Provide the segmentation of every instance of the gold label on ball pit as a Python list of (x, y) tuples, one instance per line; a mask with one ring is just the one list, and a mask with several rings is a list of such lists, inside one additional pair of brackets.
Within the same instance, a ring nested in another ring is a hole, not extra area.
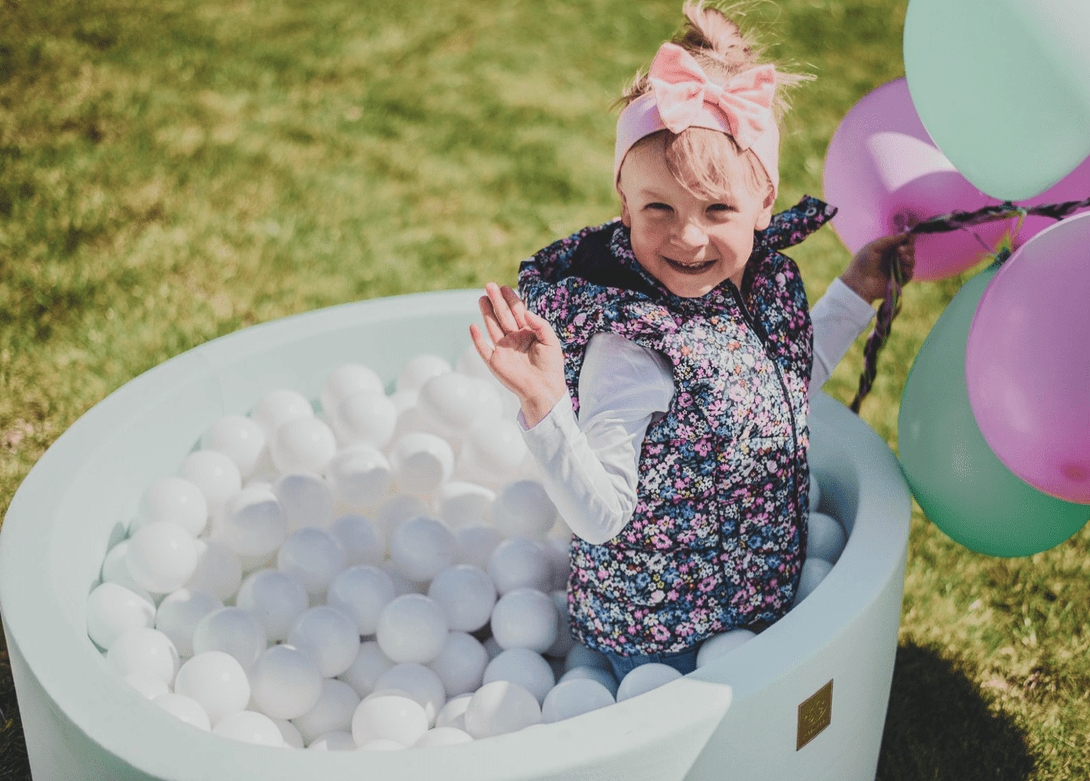
[(829, 682), (808, 699), (799, 705), (798, 712), (797, 750), (801, 749), (831, 724), (832, 696), (833, 680)]

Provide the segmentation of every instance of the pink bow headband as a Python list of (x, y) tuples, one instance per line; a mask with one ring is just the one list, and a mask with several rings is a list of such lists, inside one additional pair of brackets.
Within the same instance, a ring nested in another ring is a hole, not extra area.
[(775, 70), (772, 65), (760, 65), (736, 75), (721, 86), (710, 81), (693, 56), (677, 44), (663, 43), (652, 62), (649, 73), (652, 90), (635, 100), (622, 111), (618, 119), (615, 153), (614, 182), (618, 179), (622, 162), (633, 145), (648, 135), (666, 129), (676, 134), (689, 127), (709, 128), (730, 135), (741, 150), (752, 150), (771, 180), (774, 190), (778, 189), (778, 167), (779, 133), (771, 108), (776, 82)]

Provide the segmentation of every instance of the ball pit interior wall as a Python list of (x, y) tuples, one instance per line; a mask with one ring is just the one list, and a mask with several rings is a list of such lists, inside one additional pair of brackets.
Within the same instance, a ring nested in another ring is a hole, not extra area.
[[(476, 290), (411, 295), (343, 305), (248, 328), (181, 354), (128, 383), (81, 417), (41, 458), (15, 494), (0, 534), (0, 604), (35, 781), (154, 779), (168, 781), (323, 778), (329, 781), (408, 778), (489, 781), (504, 779), (804, 779), (845, 781), (874, 779), (896, 651), (911, 500), (893, 453), (867, 425), (824, 393), (813, 398), (811, 464), (823, 487), (822, 509), (843, 522), (850, 537), (838, 565), (809, 598), (761, 635), (687, 677), (631, 700), (573, 719), (467, 745), (400, 752), (317, 752), (267, 748), (232, 742), (182, 724), (131, 689), (112, 672), (85, 632), (85, 604), (107, 549), (122, 536), (143, 491), (153, 480), (176, 473), (182, 459), (218, 415), (247, 411), (266, 390), (289, 386), (314, 399), (330, 370), (347, 361), (364, 362), (390, 381), (413, 354), (435, 353), (453, 360), (469, 345), (467, 325), (478, 318)], [(831, 711), (818, 702), (801, 707), (832, 680)]]

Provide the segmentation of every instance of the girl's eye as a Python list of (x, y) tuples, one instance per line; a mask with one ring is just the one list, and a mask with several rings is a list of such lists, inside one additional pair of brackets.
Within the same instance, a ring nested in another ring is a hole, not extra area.
[(727, 204), (718, 203), (710, 205), (707, 210), (710, 213), (723, 213), (735, 211), (734, 207)]
[(664, 212), (672, 212), (672, 209), (669, 205), (659, 202), (648, 203), (645, 208), (649, 210)]

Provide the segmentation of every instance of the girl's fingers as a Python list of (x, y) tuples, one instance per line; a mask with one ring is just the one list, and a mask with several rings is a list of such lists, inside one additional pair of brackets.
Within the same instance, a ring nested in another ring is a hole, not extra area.
[(519, 328), (524, 328), (528, 326), (526, 315), (528, 311), (524, 303), (514, 290), (508, 286), (501, 287), (501, 293), (512, 314), (515, 321)]
[(510, 308), (504, 294), (496, 284), (492, 283), (488, 283), (485, 289), (497, 321), (505, 334), (519, 330), (519, 326), (511, 312)]
[(479, 298), (479, 306), (488, 335), (494, 345), (504, 338), (505, 333), (498, 321), (491, 299), (486, 296)]
[(527, 327), (531, 329), (539, 341), (546, 345), (559, 344), (559, 341), (552, 329), (548, 321), (526, 308), (525, 313)]
[(479, 355), (486, 365), (490, 365), (493, 349), (486, 339), (483, 333), (477, 325), (471, 324), (469, 328), (471, 340)]

